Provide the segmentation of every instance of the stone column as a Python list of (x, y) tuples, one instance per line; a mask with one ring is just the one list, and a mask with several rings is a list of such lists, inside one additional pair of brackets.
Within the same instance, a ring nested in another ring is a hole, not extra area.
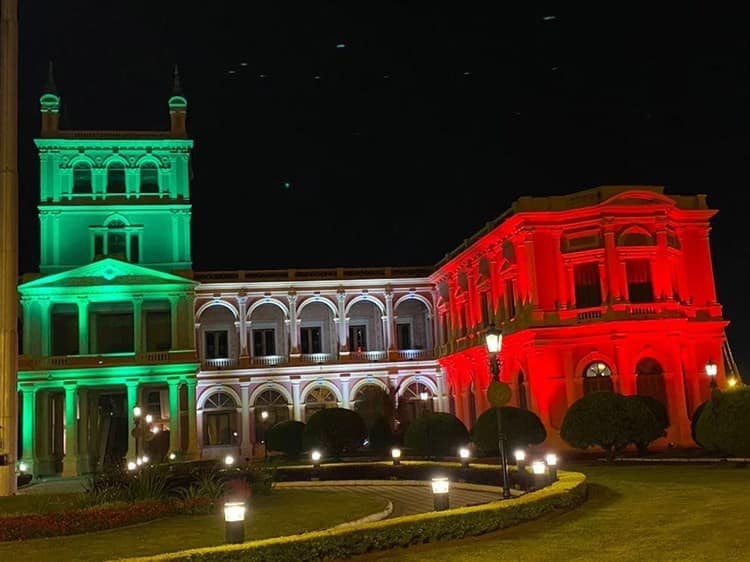
[(288, 294), (289, 310), (289, 319), (290, 341), (291, 348), (290, 352), (290, 356), (297, 356), (300, 354), (299, 347), (299, 336), (296, 305), (297, 295), (293, 291)]
[(340, 377), (342, 397), (342, 402), (341, 407), (346, 409), (350, 409), (350, 384), (349, 375)]
[(170, 345), (170, 350), (176, 350), (181, 349), (180, 343), (179, 332), (178, 330), (180, 325), (178, 315), (179, 295), (169, 295), (170, 311), (170, 330), (171, 328), (170, 336), (171, 340)]
[(89, 353), (89, 301), (87, 297), (79, 297), (77, 302), (78, 312), (79, 349), (79, 355), (85, 355)]
[(39, 391), (37, 394), (37, 407), (35, 425), (35, 436), (37, 440), (37, 446), (36, 444), (38, 470), (35, 470), (35, 474), (47, 475), (53, 473), (50, 456), (51, 452), (51, 425), (49, 413), (50, 409), (50, 397), (48, 391)]
[(568, 284), (568, 304), (570, 308), (576, 308), (576, 289), (575, 280), (574, 265), (571, 263), (566, 264)]
[(180, 411), (180, 380), (168, 380), (169, 406), (170, 420), (169, 453), (178, 452), (181, 448), (180, 424), (181, 420)]
[(445, 377), (443, 371), (438, 367), (435, 373), (436, 384), (438, 392), (438, 412), (449, 412), (449, 400), (448, 396), (446, 392), (445, 383)]
[(293, 419), (297, 421), (302, 421), (301, 403), (300, 392), (300, 380), (293, 380), (292, 383), (293, 412)]
[(78, 476), (78, 440), (77, 407), (77, 387), (75, 384), (65, 385), (65, 453), (63, 461), (63, 477)]
[(554, 248), (553, 248), (555, 263), (555, 274), (557, 282), (557, 300), (560, 308), (563, 309), (567, 308), (568, 298), (566, 283), (567, 276), (561, 247), (561, 232), (556, 230), (553, 234), (553, 240)]
[(241, 422), (242, 426), (241, 433), (241, 438), (240, 451), (242, 458), (248, 458), (252, 456), (252, 450), (250, 426), (249, 383), (240, 383), (241, 391)]
[(398, 349), (398, 343), (394, 333), (395, 323), (395, 314), (393, 306), (393, 293), (391, 287), (387, 286), (385, 294), (386, 307), (385, 322), (385, 330), (384, 335), (386, 339), (386, 349), (390, 351)]
[(198, 445), (197, 422), (197, 414), (196, 389), (197, 381), (193, 380), (186, 381), (187, 397), (188, 419), (188, 442), (187, 459), (196, 459), (200, 457), (200, 453)]
[(140, 451), (137, 451), (136, 446), (136, 441), (132, 434), (135, 428), (135, 422), (133, 412), (134, 408), (138, 405), (138, 381), (126, 381), (127, 395), (127, 410), (126, 414), (128, 421), (128, 447), (126, 455), (128, 461), (135, 460)]
[(133, 304), (134, 347), (134, 351), (137, 356), (144, 349), (143, 342), (143, 295), (134, 295), (132, 300)]
[(338, 348), (339, 353), (344, 354), (348, 354), (350, 350), (349, 348), (348, 335), (348, 323), (346, 319), (345, 294), (344, 289), (339, 289), (337, 292), (337, 305), (338, 317), (334, 319), (337, 328)]
[(605, 256), (609, 293), (616, 302), (622, 300), (622, 283), (620, 275), (621, 274), (618, 261), (615, 240), (615, 235), (610, 226), (605, 228), (604, 236)]
[(653, 277), (656, 282), (654, 287), (655, 299), (660, 300), (673, 300), (673, 294), (672, 281), (667, 243), (667, 235), (666, 230), (662, 228), (656, 232), (656, 259), (652, 261)]
[(50, 313), (52, 304), (49, 299), (40, 299), (39, 302), (40, 313), (41, 355), (47, 357), (51, 355), (51, 330), (50, 326), (51, 322)]
[(79, 416), (78, 429), (78, 439), (79, 451), (78, 456), (79, 474), (85, 474), (91, 472), (90, 451), (90, 422), (89, 393), (87, 389), (83, 388), (79, 388), (78, 393), (78, 410)]
[(36, 400), (37, 388), (33, 387), (22, 387), (23, 404), (22, 408), (23, 412), (22, 425), (22, 446), (21, 459), (27, 466), (27, 472), (36, 476), (38, 471), (36, 449), (36, 419), (37, 415), (36, 410)]
[(247, 326), (246, 312), (247, 306), (247, 297), (238, 297), (239, 311), (240, 318), (239, 319), (239, 327), (240, 357), (248, 357)]

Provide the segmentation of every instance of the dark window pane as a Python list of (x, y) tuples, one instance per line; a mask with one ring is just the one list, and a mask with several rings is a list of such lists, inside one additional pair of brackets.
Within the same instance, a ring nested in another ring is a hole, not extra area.
[(125, 168), (121, 163), (115, 162), (110, 165), (107, 170), (107, 193), (114, 194), (123, 194), (126, 192), (125, 183)]
[(159, 193), (158, 174), (157, 167), (152, 163), (145, 163), (140, 169), (140, 193)]
[(74, 167), (73, 174), (73, 193), (78, 194), (90, 194), (92, 191), (92, 181), (91, 168), (85, 164), (78, 164)]

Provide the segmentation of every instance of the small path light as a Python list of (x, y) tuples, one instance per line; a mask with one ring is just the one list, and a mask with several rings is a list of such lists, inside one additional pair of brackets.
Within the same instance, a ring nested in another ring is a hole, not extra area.
[(153, 417), (151, 414), (147, 414), (145, 418), (146, 423), (151, 424), (153, 421)]
[(322, 456), (321, 452), (317, 450), (313, 450), (311, 453), (311, 458), (313, 466), (313, 467), (317, 469), (320, 468), (320, 463)]
[(130, 471), (132, 471), (136, 470), (137, 466), (136, 462), (132, 461), (129, 461), (127, 465), (127, 469)]
[(143, 455), (141, 459), (142, 460), (142, 464), (147, 464), (149, 461), (149, 457), (147, 455)]
[(533, 487), (536, 489), (540, 489), (545, 486), (547, 482), (546, 469), (547, 468), (545, 462), (540, 460), (532, 461), (532, 471), (534, 483)]
[(550, 479), (551, 483), (557, 481), (557, 467), (558, 459), (556, 454), (552, 453), (548, 453), (545, 457), (545, 461), (547, 465)]
[(224, 464), (226, 467), (230, 467), (234, 465), (235, 461), (234, 457), (231, 455), (226, 455), (224, 459)]
[(170, 461), (174, 461), (176, 458), (176, 453), (173, 452), (169, 454), (169, 459)]
[(449, 509), (449, 489), (450, 483), (447, 477), (436, 477), (432, 479), (432, 486), (434, 506), (434, 511), (440, 511)]
[(470, 451), (467, 447), (463, 447), (459, 449), (459, 455), (462, 468), (468, 468), (470, 459)]
[(244, 524), (246, 509), (245, 502), (225, 502), (224, 507), (225, 533), (226, 543), (234, 544), (244, 542)]
[(400, 448), (392, 448), (391, 450), (391, 454), (393, 461), (393, 466), (399, 466), (400, 464), (401, 453), (402, 453)]

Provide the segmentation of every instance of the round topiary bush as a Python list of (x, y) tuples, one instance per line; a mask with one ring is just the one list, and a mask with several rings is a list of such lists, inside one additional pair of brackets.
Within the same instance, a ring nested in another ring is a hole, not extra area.
[(600, 446), (607, 454), (607, 459), (612, 461), (617, 453), (623, 450), (627, 445), (647, 439), (657, 424), (656, 418), (642, 402), (627, 400), (622, 396), (613, 392), (593, 392), (574, 402), (565, 415), (560, 433), (560, 437), (571, 446), (580, 449)]
[(388, 421), (383, 415), (375, 419), (369, 430), (369, 447), (372, 452), (379, 453), (384, 453), (393, 442), (392, 430)]
[(303, 445), (304, 449), (321, 448), (327, 456), (337, 456), (344, 452), (357, 450), (362, 446), (367, 434), (365, 424), (361, 417), (354, 411), (342, 408), (328, 408), (314, 413), (308, 420), (303, 433)]
[(691, 418), (691, 436), (694, 442), (700, 446), (704, 448), (709, 449), (705, 445), (698, 440), (697, 432), (697, 428), (698, 420), (708, 403), (707, 401), (700, 404), (694, 411)]
[(448, 413), (435, 413), (429, 412), (420, 416), (409, 425), (404, 437), (404, 444), (413, 454), (431, 457), (444, 456), (456, 456), (458, 448), (468, 443), (469, 437), (467, 429), (459, 419)]
[(710, 450), (716, 450), (728, 455), (738, 457), (750, 457), (750, 388), (743, 388), (739, 389), (718, 393), (717, 398), (709, 402), (702, 412), (698, 420), (696, 434), (699, 443)]
[(269, 451), (278, 451), (283, 453), (289, 457), (297, 457), (302, 450), (303, 444), (303, 433), (306, 425), (300, 421), (288, 420), (276, 424), (269, 429), (266, 435), (266, 444)]
[[(508, 406), (500, 407), (502, 427), (507, 451), (511, 451), (516, 448), (523, 448), (544, 442), (547, 435), (543, 424), (536, 414), (528, 410)], [(484, 455), (498, 454), (499, 449), (498, 424), (497, 417), (498, 408), (495, 407), (483, 412), (476, 421), (472, 429), (472, 440)]]
[[(647, 454), (649, 444), (659, 438), (666, 436), (666, 431), (669, 426), (668, 414), (666, 408), (662, 402), (650, 396), (636, 395), (626, 397), (627, 406), (630, 411), (631, 419), (637, 423), (632, 427), (633, 433), (631, 437), (637, 448), (640, 455)], [(651, 414), (651, 416), (646, 415), (643, 408), (646, 408)]]

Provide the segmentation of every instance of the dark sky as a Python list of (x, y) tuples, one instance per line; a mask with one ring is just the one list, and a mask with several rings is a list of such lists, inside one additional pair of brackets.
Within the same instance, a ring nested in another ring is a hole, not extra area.
[(29, 0), (20, 6), (21, 271), (35, 270), (38, 259), (38, 165), (32, 140), (39, 130), (38, 100), (49, 59), (53, 59), (67, 125), (72, 128), (166, 129), (172, 65), (178, 62), (189, 107), (188, 129), (195, 142), (193, 157), (193, 257), (195, 269), (410, 265), (432, 265), (520, 196), (562, 194), (603, 184), (661, 184), (671, 193), (707, 193), (710, 205), (720, 210), (712, 229), (715, 272), (736, 355), (750, 356), (741, 347), (750, 334), (750, 306), (744, 296), (748, 286), (748, 93), (748, 37), (741, 14), (686, 2), (670, 11), (621, 3), (601, 3), (597, 9), (562, 9), (551, 3), (520, 2), (512, 9), (503, 3), (345, 2), (197, 2), (137, 1), (123, 2)]

